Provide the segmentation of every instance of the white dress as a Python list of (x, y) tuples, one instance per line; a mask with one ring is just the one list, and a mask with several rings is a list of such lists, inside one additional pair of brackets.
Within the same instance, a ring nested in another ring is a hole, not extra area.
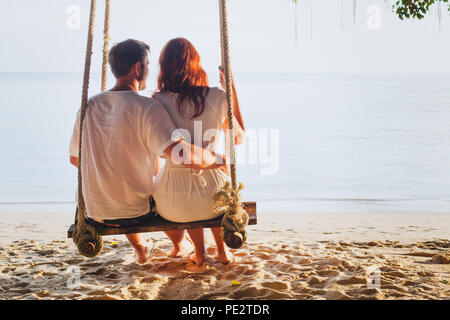
[[(218, 169), (210, 170), (195, 170), (183, 167), (174, 163), (170, 159), (166, 159), (165, 165), (155, 178), (155, 191), (153, 195), (155, 200), (158, 213), (166, 220), (178, 223), (199, 221), (212, 219), (217, 217), (212, 213), (213, 203), (212, 196), (216, 189), (224, 185), (230, 179), (224, 172)], [(215, 152), (216, 144), (226, 116), (227, 105), (224, 91), (218, 88), (210, 88), (205, 100), (205, 108), (201, 115), (192, 119), (193, 106), (189, 102), (185, 101), (182, 106), (182, 113), (180, 113), (177, 103), (179, 94), (168, 92), (160, 94), (155, 98), (165, 106), (175, 125), (184, 137), (186, 141)]]

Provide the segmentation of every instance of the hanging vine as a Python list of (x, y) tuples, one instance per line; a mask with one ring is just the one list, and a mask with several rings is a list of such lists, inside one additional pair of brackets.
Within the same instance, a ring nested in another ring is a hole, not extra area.
[(418, 0), (414, 1), (410, 0), (397, 0), (393, 6), (393, 9), (400, 19), (408, 19), (412, 18), (423, 19), (428, 12), (429, 12), (430, 8), (433, 4), (437, 3), (441, 6), (441, 2), (447, 3), (447, 8), (450, 12), (450, 7), (449, 0), (422, 0), (418, 1)]
[(292, 2), (294, 5), (294, 16), (295, 26), (294, 33), (295, 45), (297, 48), (298, 40), (298, 33), (299, 35), (298, 28), (298, 6), (299, 0), (292, 0)]
[[(441, 34), (443, 9), (442, 8), (442, 3), (445, 3), (449, 12), (450, 12), (450, 0), (395, 0), (391, 10), (402, 20), (407, 19), (423, 19), (428, 14), (430, 9), (433, 4), (437, 5), (438, 24), (439, 34)], [(301, 0), (291, 0), (295, 7), (295, 44), (297, 47), (298, 41), (298, 4)], [(310, 41), (312, 41), (313, 35), (313, 0), (310, 0)], [(344, 0), (341, 0), (340, 9), (340, 22), (341, 30), (344, 30)], [(356, 24), (358, 7), (357, 6), (357, 0), (353, 0), (353, 23)], [(390, 0), (384, 0), (388, 9), (391, 3)]]
[(311, 0), (310, 7), (310, 41), (312, 41), (313, 35), (313, 0)]
[[(400, 19), (407, 19), (412, 18), (423, 19), (428, 12), (433, 4), (438, 3), (440, 7), (442, 2), (447, 4), (447, 9), (450, 13), (450, 0), (396, 0), (392, 7), (393, 11), (397, 14)], [(356, 23), (357, 4), (357, 0), (353, 0), (353, 15), (354, 23)], [(389, 0), (385, 0), (386, 5), (389, 6), (390, 3)], [(297, 5), (298, 0), (290, 0)], [(442, 11), (442, 9), (437, 9)], [(311, 5), (312, 8), (312, 2)]]
[(439, 35), (441, 34), (441, 30), (442, 14), (442, 9), (441, 2), (439, 2), (437, 8), (438, 21)]
[(294, 1), (295, 9), (295, 46), (297, 46), (298, 42), (298, 1), (296, 0)]

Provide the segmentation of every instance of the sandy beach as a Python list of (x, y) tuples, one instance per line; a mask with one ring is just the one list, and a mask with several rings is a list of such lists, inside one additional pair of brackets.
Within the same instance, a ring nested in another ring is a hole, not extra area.
[(163, 233), (149, 233), (144, 236), (149, 245), (153, 246), (153, 257), (146, 265), (138, 265), (135, 261), (134, 252), (123, 236), (105, 237), (105, 250), (98, 258), (88, 259), (80, 256), (71, 240), (65, 238), (65, 232), (72, 219), (72, 214), (0, 213), (0, 299), (450, 299), (450, 215), (440, 214), (259, 214), (259, 224), (248, 228), (249, 240), (246, 246), (238, 250), (231, 250), (235, 261), (229, 266), (213, 261), (214, 247), (211, 233), (206, 231), (209, 260), (205, 267), (199, 268), (187, 262), (186, 258), (169, 258), (170, 243)]

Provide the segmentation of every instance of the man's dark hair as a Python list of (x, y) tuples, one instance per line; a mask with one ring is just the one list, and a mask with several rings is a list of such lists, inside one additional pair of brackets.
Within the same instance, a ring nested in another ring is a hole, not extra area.
[(150, 47), (144, 42), (132, 39), (129, 39), (122, 42), (115, 44), (111, 49), (109, 53), (109, 62), (112, 73), (114, 74), (116, 78), (122, 77), (128, 74), (133, 66), (138, 62), (144, 62), (145, 58), (150, 50)]

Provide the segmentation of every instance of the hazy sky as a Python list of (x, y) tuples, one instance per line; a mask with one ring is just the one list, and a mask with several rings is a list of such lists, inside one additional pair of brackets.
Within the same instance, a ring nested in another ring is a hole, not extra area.
[[(389, 72), (450, 73), (450, 15), (444, 8), (440, 34), (436, 6), (424, 21), (401, 21), (388, 9), (384, 0), (357, 0), (358, 6), (356, 24), (353, 23), (352, 0), (300, 0), (298, 7), (298, 43), (295, 45), (295, 6), (288, 0), (229, 0), (229, 18), (233, 69), (237, 71), (306, 72)], [(2, 1), (0, 15), (0, 27), (2, 39), (0, 46), (0, 71), (82, 71), (88, 19), (89, 0), (21, 0), (17, 1)], [(208, 70), (215, 70), (220, 62), (218, 0), (112, 0), (112, 24), (111, 31), (112, 43), (132, 37), (145, 41), (152, 47), (151, 63), (154, 71), (162, 46), (171, 38), (180, 36), (188, 38), (195, 44), (201, 55), (204, 67)], [(99, 70), (103, 23), (103, 1), (98, 0), (94, 63), (94, 68)], [(80, 8), (80, 30), (76, 26), (76, 8)], [(367, 22), (373, 27), (378, 25), (381, 29), (368, 29)], [(341, 21), (341, 3), (343, 3), (343, 27)], [(71, 14), (67, 12), (69, 8), (75, 9)]]

